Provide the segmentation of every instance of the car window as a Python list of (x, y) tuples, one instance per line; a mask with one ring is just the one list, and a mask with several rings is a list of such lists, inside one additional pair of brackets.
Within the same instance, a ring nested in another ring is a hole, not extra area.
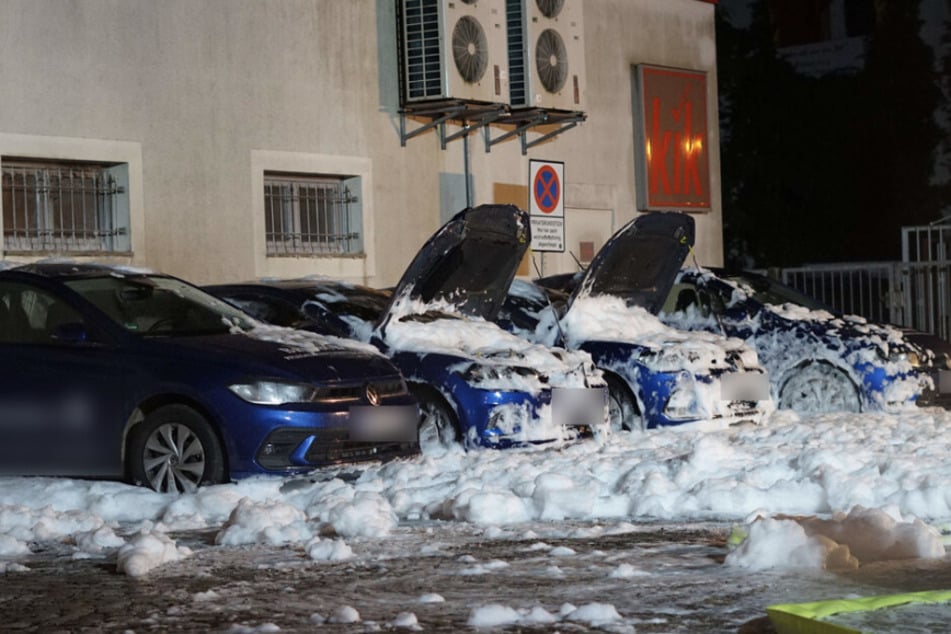
[(65, 284), (89, 301), (128, 331), (150, 336), (177, 336), (228, 333), (232, 328), (251, 329), (255, 322), (244, 313), (226, 302), (175, 278), (153, 275), (112, 275), (70, 280)]
[(691, 283), (678, 282), (674, 284), (663, 305), (662, 312), (667, 314), (682, 313), (686, 313), (692, 308), (696, 310), (704, 309), (703, 315), (709, 314), (709, 302), (701, 303), (697, 287)]
[(752, 290), (753, 298), (764, 304), (781, 305), (787, 303), (803, 306), (812, 310), (825, 310), (832, 312), (834, 311), (817, 299), (813, 298), (785, 285), (767, 278), (757, 278), (741, 275), (727, 276), (730, 281)]
[(270, 324), (287, 327), (292, 327), (300, 323), (303, 317), (299, 309), (293, 305), (277, 298), (239, 292), (224, 296), (228, 301), (259, 320)]
[(0, 283), (0, 342), (9, 343), (55, 343), (62, 327), (67, 324), (77, 324), (85, 326), (84, 318), (73, 306), (49, 292), (26, 284), (12, 283)]
[(708, 317), (712, 314), (722, 314), (727, 303), (715, 289), (698, 286), (691, 282), (679, 282), (674, 284), (666, 299), (661, 312), (670, 315), (698, 315), (702, 317)]

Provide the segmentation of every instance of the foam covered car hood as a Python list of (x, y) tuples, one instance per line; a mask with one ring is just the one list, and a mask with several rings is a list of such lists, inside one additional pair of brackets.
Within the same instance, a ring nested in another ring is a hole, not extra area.
[(437, 303), (454, 312), (493, 321), (505, 298), (507, 292), (530, 242), (530, 228), (528, 214), (511, 205), (483, 205), (461, 211), (441, 228), (425, 243), (404, 273), (394, 291), (390, 305), (381, 317), (380, 326), (392, 317), (396, 306), (405, 305), (407, 300), (424, 304)]
[(568, 308), (578, 299), (589, 296), (608, 295), (623, 298), (628, 305), (641, 306), (655, 315), (659, 312), (687, 255), (695, 242), (695, 227), (693, 217), (677, 212), (653, 212), (635, 218), (613, 235), (598, 252), (569, 299)]

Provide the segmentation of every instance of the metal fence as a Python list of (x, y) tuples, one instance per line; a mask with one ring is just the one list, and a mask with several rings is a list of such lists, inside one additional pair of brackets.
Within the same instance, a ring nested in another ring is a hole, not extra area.
[(860, 315), (872, 321), (892, 323), (932, 333), (951, 341), (951, 218), (943, 218), (928, 225), (902, 227), (902, 261), (811, 265), (784, 269), (770, 269), (766, 274), (822, 301), (837, 312)]
[(951, 260), (942, 259), (922, 262), (885, 262), (812, 265), (767, 271), (771, 276), (826, 303), (830, 308), (842, 313), (861, 315), (871, 321), (891, 323), (933, 333), (951, 341)]

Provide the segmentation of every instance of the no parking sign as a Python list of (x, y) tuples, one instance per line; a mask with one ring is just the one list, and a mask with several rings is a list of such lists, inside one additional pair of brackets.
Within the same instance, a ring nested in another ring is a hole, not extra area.
[(564, 252), (565, 248), (564, 213), (564, 162), (529, 160), (530, 213), (532, 236), (531, 247), (533, 251)]

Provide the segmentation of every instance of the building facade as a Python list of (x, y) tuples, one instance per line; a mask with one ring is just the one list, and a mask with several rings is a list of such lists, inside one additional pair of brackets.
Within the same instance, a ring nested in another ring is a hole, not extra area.
[[(399, 25), (408, 0), (8, 0), (0, 4), (0, 163), (3, 169), (2, 257), (13, 262), (65, 256), (149, 267), (202, 283), (276, 276), (326, 275), (381, 286), (394, 283), (427, 236), (466, 203), (511, 202), (527, 207), (531, 193), (530, 160), (562, 164), (558, 191), (563, 205), (565, 253), (539, 253), (535, 264), (546, 274), (571, 270), (644, 206), (650, 178), (639, 163), (658, 155), (661, 137), (644, 122), (645, 98), (638, 88), (638, 69), (645, 65), (700, 75), (706, 105), (695, 128), (705, 127), (702, 148), (689, 129), (664, 134), (664, 148), (687, 146), (688, 169), (690, 148), (703, 151), (704, 203), (696, 209), (698, 261), (712, 266), (722, 263), (714, 3), (696, 0), (513, 0), (572, 9), (571, 27), (581, 29), (569, 46), (582, 48), (583, 60), (572, 67), (575, 91), (582, 99), (571, 125), (540, 122), (521, 129), (509, 109), (510, 92), (500, 91), (496, 121), (461, 122), (405, 109), (406, 35)], [(492, 0), (433, 0), (440, 10), (489, 4)], [(511, 79), (505, 67), (486, 76), (506, 84)], [(681, 121), (682, 110), (671, 109), (675, 121)], [(669, 172), (680, 178), (679, 163)]]

